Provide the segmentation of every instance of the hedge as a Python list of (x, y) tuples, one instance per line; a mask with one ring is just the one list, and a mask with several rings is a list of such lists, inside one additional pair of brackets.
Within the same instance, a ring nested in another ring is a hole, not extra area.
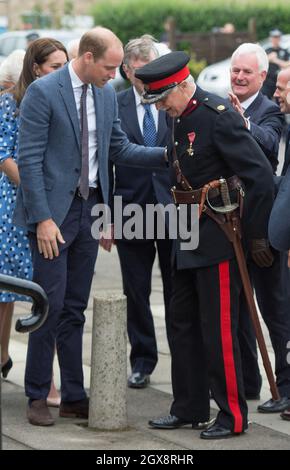
[(183, 32), (206, 32), (211, 31), (213, 27), (219, 27), (228, 22), (234, 23), (236, 30), (246, 30), (249, 18), (256, 17), (257, 33), (258, 40), (267, 37), (270, 29), (279, 28), (285, 33), (290, 32), (290, 0), (224, 0), (223, 2), (215, 0), (117, 0), (107, 0), (99, 2), (90, 8), (96, 24), (100, 24), (113, 30), (125, 44), (129, 39), (148, 33), (159, 39), (163, 32), (163, 23), (169, 15), (175, 17), (178, 29)]

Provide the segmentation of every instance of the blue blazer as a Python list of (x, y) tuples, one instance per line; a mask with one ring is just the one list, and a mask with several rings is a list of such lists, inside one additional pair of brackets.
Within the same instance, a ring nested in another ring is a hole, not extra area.
[[(159, 170), (131, 168), (126, 168), (117, 164), (115, 168), (115, 195), (122, 196), (124, 204), (133, 202), (142, 205), (149, 203), (158, 202), (165, 205), (172, 202), (170, 191), (169, 169)], [(136, 144), (144, 145), (143, 136), (138, 121), (134, 92), (132, 87), (117, 94), (119, 109), (119, 115), (121, 122), (121, 126), (130, 141)], [(163, 110), (158, 113), (158, 124), (157, 141), (156, 145), (162, 147), (167, 144), (167, 131), (166, 114)]]
[(250, 118), (251, 134), (259, 145), (270, 162), (275, 174), (278, 163), (278, 155), (279, 145), (284, 119), (283, 114), (281, 113), (278, 105), (259, 92), (256, 98), (246, 110), (245, 113), (245, 117)]
[[(20, 112), (19, 147), (18, 161), (21, 183), (18, 193), (14, 215), (14, 223), (35, 232), (35, 224), (51, 217), (59, 227), (69, 210), (76, 191), (81, 169), (80, 129), (74, 95), (68, 68), (65, 67), (34, 82), (29, 86), (22, 101)], [(101, 187), (104, 203), (108, 203), (109, 187), (108, 162), (109, 158), (120, 164), (141, 167), (165, 168), (164, 149), (158, 148), (153, 149), (141, 147), (131, 143), (121, 129), (118, 114), (118, 108), (115, 90), (108, 84), (102, 88), (92, 87), (95, 101), (97, 137), (98, 178)]]

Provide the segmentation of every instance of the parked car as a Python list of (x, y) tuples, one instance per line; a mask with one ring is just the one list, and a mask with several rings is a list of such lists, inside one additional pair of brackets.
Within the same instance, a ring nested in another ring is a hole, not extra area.
[[(227, 97), (230, 90), (230, 65), (231, 57), (224, 60), (214, 64), (205, 67), (199, 75), (197, 80), (197, 84), (202, 88), (207, 91), (214, 93), (222, 97)], [(281, 47), (286, 48), (290, 54), (290, 34), (282, 35), (281, 42)], [(260, 42), (261, 46), (266, 50), (270, 45), (269, 38)]]
[[(42, 37), (50, 37), (60, 41), (66, 46), (71, 40), (75, 39), (80, 38), (85, 31), (79, 30), (57, 30), (37, 29), (32, 30), (18, 31), (11, 31), (0, 35), (0, 64), (13, 50), (18, 49), (22, 49), (26, 50), (28, 44), (32, 40)], [(116, 72), (116, 77), (112, 81), (114, 88), (118, 91), (125, 88), (125, 81), (120, 74), (118, 69)]]

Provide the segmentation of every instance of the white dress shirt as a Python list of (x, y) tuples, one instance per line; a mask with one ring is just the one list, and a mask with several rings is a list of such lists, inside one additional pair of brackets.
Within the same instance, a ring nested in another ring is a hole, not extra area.
[[(87, 91), (87, 109), (88, 123), (89, 145), (89, 187), (96, 187), (97, 185), (98, 162), (97, 159), (97, 142), (96, 121), (96, 117), (93, 92), (91, 84), (89, 84)], [(72, 60), (69, 64), (68, 68), (72, 84), (78, 116), (80, 124), (80, 105), (82, 90), (83, 83), (75, 72), (72, 65), (73, 61)]]
[[(143, 134), (143, 123), (145, 112), (144, 106), (142, 105), (141, 101), (141, 97), (137, 91), (135, 87), (133, 87), (134, 94), (135, 96), (136, 108), (139, 126), (141, 131), (142, 136)], [(156, 129), (156, 133), (158, 130), (158, 112), (154, 104), (151, 104), (150, 107), (154, 120)]]
[(259, 93), (259, 91), (247, 99), (243, 102), (241, 102), (241, 104), (244, 110), (245, 110), (251, 105), (258, 95)]

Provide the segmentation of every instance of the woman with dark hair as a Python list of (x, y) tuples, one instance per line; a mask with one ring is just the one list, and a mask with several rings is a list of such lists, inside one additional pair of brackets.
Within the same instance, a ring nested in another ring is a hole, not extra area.
[[(18, 145), (19, 109), (20, 104), (27, 88), (34, 80), (54, 71), (63, 66), (68, 60), (67, 52), (63, 44), (56, 40), (48, 38), (41, 38), (30, 43), (24, 58), (22, 71), (16, 84), (0, 94), (0, 169), (3, 173), (0, 183), (0, 273), (27, 279), (32, 279), (32, 265), (28, 238), (24, 230), (20, 229), (12, 224), (12, 217), (15, 204), (17, 187), (19, 183), (19, 174), (17, 164), (17, 149)], [(7, 292), (0, 292), (0, 322), (1, 366), (2, 377), (6, 378), (13, 363), (8, 351), (11, 323), (15, 301), (30, 301), (26, 297)]]

